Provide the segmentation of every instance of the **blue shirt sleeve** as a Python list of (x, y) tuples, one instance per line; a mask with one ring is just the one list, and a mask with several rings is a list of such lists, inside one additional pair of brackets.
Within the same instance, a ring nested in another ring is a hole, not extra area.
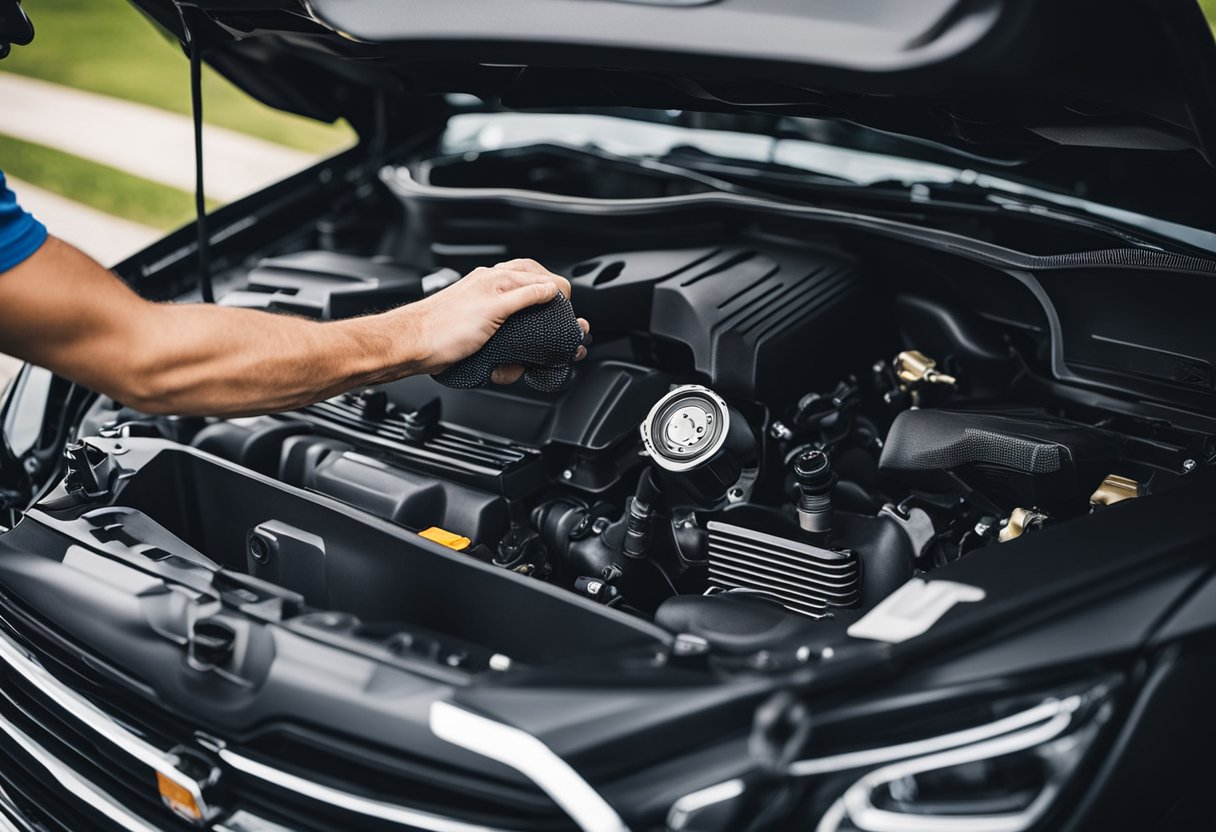
[(27, 259), (40, 247), (47, 237), (47, 231), (44, 225), (23, 209), (17, 202), (15, 194), (8, 188), (4, 174), (0, 170), (0, 273), (5, 272)]

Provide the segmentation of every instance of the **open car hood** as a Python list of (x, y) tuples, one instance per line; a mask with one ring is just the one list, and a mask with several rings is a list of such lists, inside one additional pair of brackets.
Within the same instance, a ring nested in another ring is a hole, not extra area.
[[(844, 121), (1002, 161), (1031, 160), (1059, 146), (1168, 150), (1197, 149), (1210, 163), (1216, 155), (1216, 47), (1195, 0), (730, 0), (467, 0), (457, 5), (420, 0), (194, 0), (186, 20), (199, 8), (197, 29), (211, 63), (253, 94), (276, 106), (322, 118), (367, 116), (371, 91), (408, 96), (464, 91), (511, 108), (624, 106), (816, 117)], [(179, 37), (184, 33), (174, 0), (133, 0)]]

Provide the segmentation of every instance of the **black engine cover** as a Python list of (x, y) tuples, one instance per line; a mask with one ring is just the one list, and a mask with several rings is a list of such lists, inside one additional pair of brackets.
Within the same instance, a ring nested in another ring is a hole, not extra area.
[(597, 333), (648, 331), (658, 339), (683, 345), (691, 352), (691, 365), (717, 393), (756, 400), (806, 388), (824, 370), (823, 354), (843, 355), (846, 351), (838, 340), (855, 331), (863, 280), (859, 264), (841, 252), (807, 247), (786, 247), (766, 241), (762, 251), (744, 246), (626, 253), (605, 256), (572, 267), (575, 307), (591, 317)]

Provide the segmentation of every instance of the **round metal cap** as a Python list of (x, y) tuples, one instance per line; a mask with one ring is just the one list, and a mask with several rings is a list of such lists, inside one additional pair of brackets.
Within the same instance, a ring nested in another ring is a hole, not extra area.
[(647, 451), (658, 465), (670, 471), (686, 471), (698, 466), (714, 456), (724, 443), (729, 424), (729, 415), (725, 401), (707, 388), (697, 385), (684, 385), (669, 392), (655, 404), (641, 426), (641, 435)]

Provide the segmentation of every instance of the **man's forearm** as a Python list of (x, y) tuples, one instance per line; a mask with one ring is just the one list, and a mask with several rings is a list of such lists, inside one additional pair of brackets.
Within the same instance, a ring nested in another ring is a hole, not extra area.
[(132, 377), (120, 383), (123, 389), (111, 392), (129, 405), (144, 412), (231, 416), (295, 408), (358, 386), (383, 382), (415, 372), (423, 366), (424, 356), (407, 308), (388, 314), (326, 323), (250, 310), (199, 304), (147, 304), (139, 338), (141, 355), (131, 357)]
[(0, 349), (67, 376), (144, 412), (221, 415), (240, 415), (295, 407), (359, 385), (387, 380), (415, 371), (426, 358), (426, 346), (416, 337), (409, 308), (366, 318), (326, 323), (251, 310), (200, 304), (161, 304), (142, 300), (108, 271), (67, 244), (51, 239), (33, 258), (0, 277)]
[[(103, 267), (66, 243), (51, 238), (30, 258), (0, 276), (0, 351), (33, 362), (145, 412), (229, 416), (294, 408), (361, 385), (379, 383), (414, 373), (439, 371), (479, 349), (509, 316), (528, 306), (548, 302), (560, 291), (569, 294), (569, 282), (532, 260), (516, 260), (476, 270), (444, 290), (413, 304), (365, 318), (325, 322), (206, 304), (158, 304), (144, 300)], [(496, 380), (513, 381), (523, 368), (511, 367), (498, 370)]]

